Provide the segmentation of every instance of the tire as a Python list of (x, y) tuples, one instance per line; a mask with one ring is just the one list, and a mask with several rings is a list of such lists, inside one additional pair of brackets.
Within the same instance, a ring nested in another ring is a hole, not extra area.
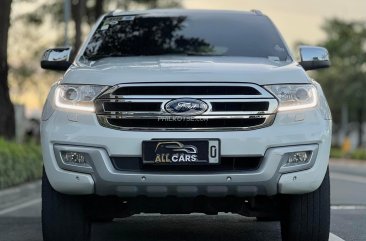
[(281, 201), (281, 213), (282, 211), (281, 220), (281, 232), (283, 241), (329, 241), (330, 217), (330, 193), (329, 170), (328, 169), (321, 185), (317, 190), (311, 193), (299, 195), (283, 195)]
[(91, 223), (86, 211), (86, 203), (87, 203), (86, 197), (80, 196), (74, 196), (62, 194), (54, 190), (50, 184), (45, 171), (43, 171), (42, 186), (42, 221), (43, 241), (89, 241), (90, 237)]

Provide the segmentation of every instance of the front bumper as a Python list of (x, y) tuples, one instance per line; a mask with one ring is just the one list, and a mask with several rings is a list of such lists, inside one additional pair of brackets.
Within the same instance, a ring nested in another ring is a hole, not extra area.
[[(98, 124), (95, 115), (67, 113), (56, 111), (49, 120), (42, 123), (42, 145), (46, 172), (51, 184), (55, 190), (67, 194), (79, 194), (115, 195), (125, 197), (131, 197), (142, 195), (157, 197), (162, 197), (170, 195), (188, 197), (203, 195), (208, 196), (224, 196), (231, 195), (245, 197), (260, 195), (274, 196), (279, 193), (296, 194), (312, 192), (320, 186), (326, 172), (329, 157), (331, 133), (331, 121), (324, 119), (320, 111), (315, 109), (294, 113), (279, 113), (271, 127), (249, 131), (227, 132), (136, 132), (114, 130), (102, 127)], [(221, 138), (221, 156), (251, 156), (260, 155), (264, 158), (259, 169), (255, 171), (238, 173), (188, 174), (148, 173), (118, 172), (111, 163), (110, 156), (141, 156), (141, 142), (153, 138), (167, 139), (202, 138), (212, 139)], [(92, 170), (90, 172), (65, 170), (57, 159), (57, 150), (70, 150), (88, 153), (91, 157)], [(304, 170), (282, 174), (279, 171), (285, 153), (312, 149), (315, 153), (312, 165)]]

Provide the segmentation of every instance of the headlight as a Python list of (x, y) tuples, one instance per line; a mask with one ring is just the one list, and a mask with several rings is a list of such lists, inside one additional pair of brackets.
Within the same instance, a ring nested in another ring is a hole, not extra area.
[(96, 111), (93, 102), (96, 97), (100, 94), (107, 88), (106, 86), (92, 85), (60, 85), (56, 88), (55, 95), (55, 103), (56, 107), (70, 110), (74, 110), (92, 112)]
[(264, 87), (275, 95), (279, 101), (279, 111), (285, 111), (302, 109), (314, 107), (316, 106), (318, 101), (317, 92), (315, 86), (308, 84), (310, 85), (269, 85)]

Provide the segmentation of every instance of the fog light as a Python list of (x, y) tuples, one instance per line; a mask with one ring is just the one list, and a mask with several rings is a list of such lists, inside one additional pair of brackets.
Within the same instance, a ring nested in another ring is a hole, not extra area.
[(306, 145), (293, 147), (289, 147), (279, 148), (276, 154), (278, 158), (281, 158), (280, 161), (279, 173), (287, 173), (301, 171), (309, 169), (313, 167), (316, 161), (318, 152), (318, 145), (314, 144), (312, 145)]
[(78, 152), (71, 152), (63, 151), (62, 153), (61, 151), (62, 161), (66, 164), (68, 164), (82, 166), (89, 166), (88, 162), (86, 161), (87, 157), (87, 154)]
[(284, 173), (302, 170), (311, 167), (312, 153), (314, 152), (310, 151), (300, 151), (298, 152), (292, 152), (286, 153), (283, 157), (283, 163), (280, 169), (280, 173)]
[(298, 152), (290, 153), (288, 159), (287, 163), (290, 164), (295, 164), (293, 165), (299, 164), (303, 164), (308, 162), (309, 160), (310, 153), (309, 152), (301, 151), (303, 152)]

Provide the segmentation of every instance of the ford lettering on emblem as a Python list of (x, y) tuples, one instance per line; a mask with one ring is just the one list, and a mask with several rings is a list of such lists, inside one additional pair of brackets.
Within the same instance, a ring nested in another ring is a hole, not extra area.
[(173, 114), (174, 115), (179, 115), (192, 116), (199, 115), (207, 111), (208, 109), (208, 104), (201, 100), (195, 99), (181, 98), (183, 99), (175, 99), (170, 101), (165, 104), (165, 110), (169, 113)]

